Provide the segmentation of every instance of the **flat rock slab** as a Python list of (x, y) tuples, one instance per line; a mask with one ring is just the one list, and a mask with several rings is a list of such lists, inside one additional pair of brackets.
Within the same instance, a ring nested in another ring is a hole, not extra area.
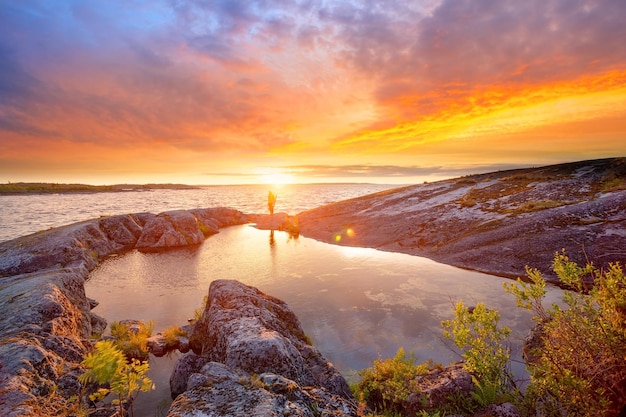
[(626, 252), (620, 249), (626, 247), (626, 158), (614, 158), (528, 169), (496, 172), (400, 188), (335, 203), (298, 214), (300, 234), (326, 242), (350, 246), (367, 247), (422, 256), (447, 264), (500, 276), (515, 278), (525, 276), (526, 265), (541, 270), (547, 279), (556, 280), (551, 268), (555, 252), (565, 249), (571, 260), (584, 265), (589, 261), (598, 267), (604, 267), (610, 262), (626, 263)]

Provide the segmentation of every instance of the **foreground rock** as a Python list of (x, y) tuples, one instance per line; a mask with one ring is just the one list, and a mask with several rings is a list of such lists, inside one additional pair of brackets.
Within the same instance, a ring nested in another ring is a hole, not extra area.
[(211, 283), (207, 304), (200, 320), (195, 324), (190, 340), (192, 351), (178, 360), (170, 382), (174, 402), (170, 408), (168, 417), (215, 416), (272, 416), (357, 415), (357, 405), (344, 378), (308, 341), (295, 315), (284, 302), (236, 281), (221, 280)]
[(157, 215), (146, 213), (107, 217), (61, 227), (0, 243), (0, 365), (0, 415), (4, 417), (61, 415), (69, 415), (81, 405), (73, 397), (80, 393), (81, 387), (77, 379), (82, 371), (79, 365), (85, 354), (91, 350), (91, 335), (102, 331), (106, 324), (105, 320), (90, 311), (96, 303), (85, 296), (84, 283), (92, 269), (106, 257), (133, 249), (154, 250), (200, 243), (204, 237), (217, 232), (219, 227), (247, 222), (246, 216), (233, 209), (217, 208), (169, 212)]
[(553, 278), (551, 264), (555, 252), (565, 248), (571, 260), (583, 265), (589, 260), (600, 268), (615, 260), (626, 265), (626, 252), (617, 249), (626, 247), (626, 158), (614, 158), (528, 169), (496, 172), (390, 190), (309, 210), (298, 215), (300, 234), (326, 242), (352, 246), (360, 246), (424, 256), (443, 263), (507, 277), (525, 276), (526, 265), (540, 269), (547, 278)]

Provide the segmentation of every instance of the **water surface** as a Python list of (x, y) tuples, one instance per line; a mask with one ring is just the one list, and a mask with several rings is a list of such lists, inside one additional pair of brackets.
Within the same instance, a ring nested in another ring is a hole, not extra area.
[(294, 184), (275, 187), (260, 185), (208, 186), (195, 189), (171, 190), (163, 189), (144, 191), (50, 194), (0, 195), (0, 241), (9, 240), (38, 231), (104, 216), (131, 213), (150, 212), (156, 214), (169, 210), (215, 207), (230, 207), (246, 213), (267, 213), (267, 200), (268, 190), (272, 189), (278, 196), (275, 212), (286, 212), (291, 215), (333, 202), (373, 193), (395, 187), (394, 185), (374, 184)]
[[(454, 302), (462, 299), (468, 306), (481, 301), (501, 312), (503, 323), (513, 328), (514, 355), (518, 356), (522, 338), (531, 326), (529, 314), (515, 307), (514, 299), (503, 291), (501, 278), (448, 266), (424, 258), (363, 248), (353, 248), (330, 245), (306, 238), (293, 239), (284, 233), (258, 230), (250, 225), (225, 228), (198, 247), (174, 250), (163, 253), (142, 253), (135, 251), (106, 261), (92, 273), (86, 285), (87, 295), (101, 303), (94, 311), (111, 321), (125, 319), (155, 320), (155, 331), (159, 331), (170, 325), (186, 324), (200, 306), (211, 282), (217, 279), (236, 279), (286, 301), (298, 316), (306, 333), (311, 337), (315, 345), (348, 379), (355, 379), (356, 371), (369, 366), (377, 358), (394, 356), (399, 346), (414, 352), (419, 362), (431, 359), (446, 364), (459, 359), (448, 341), (443, 339), (440, 322), (453, 317)], [(159, 390), (143, 399), (145, 416), (154, 415), (154, 405), (169, 395), (168, 377), (174, 359), (152, 361), (152, 367)], [(547, 301), (556, 300), (561, 290), (550, 288)]]

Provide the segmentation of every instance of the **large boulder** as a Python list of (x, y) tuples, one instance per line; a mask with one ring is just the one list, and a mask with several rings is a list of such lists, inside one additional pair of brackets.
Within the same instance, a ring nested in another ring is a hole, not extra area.
[(196, 218), (188, 211), (179, 210), (162, 213), (148, 220), (135, 246), (138, 249), (153, 249), (183, 246), (198, 244), (204, 241), (204, 235), (198, 226)]
[(189, 210), (190, 213), (193, 214), (201, 225), (211, 226), (215, 229), (246, 223), (249, 221), (247, 215), (237, 210), (225, 207), (217, 207), (215, 208), (201, 208)]
[(252, 417), (281, 416), (294, 416), (311, 417), (319, 415), (348, 416), (357, 416), (358, 412), (355, 402), (321, 388), (312, 386), (302, 387), (294, 381), (277, 374), (267, 373), (256, 375), (215, 362), (209, 362), (203, 366), (199, 373), (192, 374), (189, 379), (189, 388), (173, 402), (167, 417), (214, 416), (248, 416)]
[[(175, 399), (168, 416), (192, 416), (186, 410), (210, 407), (207, 415), (247, 416), (252, 415), (311, 415), (313, 407), (340, 415), (356, 415), (356, 404), (346, 381), (334, 367), (315, 347), (311, 346), (295, 315), (284, 302), (261, 292), (257, 289), (232, 280), (218, 280), (211, 284), (207, 303), (201, 318), (195, 325), (190, 338), (193, 351), (183, 356), (177, 363), (170, 384)], [(216, 406), (223, 402), (240, 406)]]

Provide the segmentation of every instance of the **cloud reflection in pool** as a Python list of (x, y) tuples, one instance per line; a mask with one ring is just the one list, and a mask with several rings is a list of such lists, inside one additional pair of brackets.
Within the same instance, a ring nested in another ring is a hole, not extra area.
[[(218, 279), (236, 279), (286, 301), (301, 320), (304, 329), (321, 351), (346, 375), (370, 365), (375, 358), (393, 356), (400, 346), (413, 351), (419, 361), (430, 359), (444, 363), (459, 360), (458, 356), (448, 347), (451, 343), (442, 339), (441, 321), (452, 317), (454, 303), (462, 298), (467, 306), (482, 301), (501, 312), (503, 323), (513, 328), (514, 349), (518, 352), (521, 340), (531, 325), (530, 315), (515, 307), (514, 297), (504, 293), (501, 284), (505, 279), (439, 264), (424, 258), (363, 248), (340, 247), (305, 238), (292, 239), (285, 233), (260, 230), (247, 225), (223, 229), (198, 247), (173, 250), (162, 253), (142, 253), (135, 251), (106, 261), (92, 273), (86, 285), (87, 295), (101, 303), (94, 311), (111, 321), (125, 319), (155, 320), (155, 331), (159, 331), (170, 325), (184, 325), (201, 304), (211, 281)], [(550, 303), (558, 297), (560, 290), (551, 287), (548, 297)]]

